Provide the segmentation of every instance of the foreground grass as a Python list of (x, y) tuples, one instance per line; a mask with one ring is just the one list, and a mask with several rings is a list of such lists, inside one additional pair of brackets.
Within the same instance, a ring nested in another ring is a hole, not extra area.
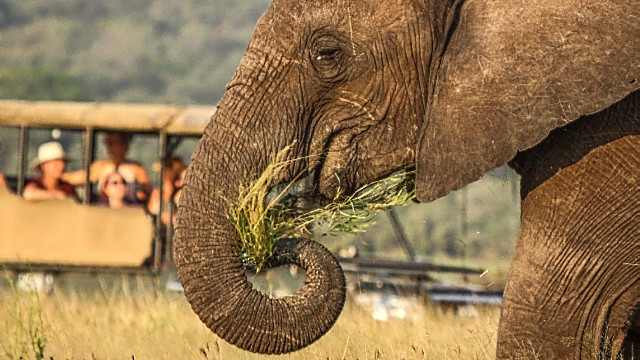
[(94, 291), (58, 291), (48, 295), (16, 291), (2, 287), (0, 294), (0, 358), (53, 359), (314, 359), (490, 359), (494, 356), (499, 309), (495, 308), (482, 309), (477, 317), (459, 317), (425, 306), (418, 308), (413, 320), (393, 320), (382, 322), (374, 320), (368, 311), (356, 305), (349, 299), (341, 317), (330, 331), (316, 343), (296, 353), (278, 356), (261, 356), (242, 351), (221, 340), (206, 328), (192, 311), (182, 294), (142, 290), (134, 292), (111, 288)]

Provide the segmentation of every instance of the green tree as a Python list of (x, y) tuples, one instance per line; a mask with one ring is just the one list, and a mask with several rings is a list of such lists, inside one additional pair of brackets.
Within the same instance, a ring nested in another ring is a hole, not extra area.
[(78, 77), (59, 70), (25, 66), (17, 66), (4, 68), (0, 80), (0, 98), (7, 99), (42, 100), (71, 101), (86, 101), (90, 100), (90, 95), (87, 87)]

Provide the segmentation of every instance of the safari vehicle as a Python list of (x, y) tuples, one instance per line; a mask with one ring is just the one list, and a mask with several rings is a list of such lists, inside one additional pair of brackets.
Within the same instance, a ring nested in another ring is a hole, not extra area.
[[(106, 133), (114, 131), (132, 133), (132, 139), (127, 157), (141, 163), (151, 177), (154, 186), (162, 191), (163, 159), (174, 154), (187, 163), (215, 107), (179, 107), (170, 105), (60, 102), (35, 102), (11, 100), (0, 100), (0, 169), (9, 184), (7, 189), (0, 188), (0, 268), (17, 272), (26, 271), (90, 271), (159, 274), (173, 269), (172, 252), (172, 228), (163, 226), (160, 217), (152, 217), (141, 208), (113, 209), (97, 205), (97, 186), (86, 176), (85, 185), (76, 187), (79, 202), (71, 200), (28, 201), (21, 197), (27, 180), (37, 175), (30, 163), (36, 156), (38, 145), (55, 140), (62, 144), (68, 157), (67, 172), (84, 169), (86, 174), (94, 160), (108, 157), (102, 140)], [(354, 277), (363, 290), (372, 285), (372, 290), (381, 291), (380, 283), (408, 293), (425, 295), (430, 292), (430, 272), (444, 272), (466, 274), (480, 274), (483, 270), (458, 267), (445, 267), (415, 262), (415, 251), (410, 245), (394, 211), (388, 211), (397, 239), (405, 250), (410, 261), (393, 261), (340, 258), (340, 262), (349, 278)], [(408, 287), (404, 282), (408, 277), (410, 282)]]
[[(50, 140), (62, 143), (68, 158), (67, 171), (84, 169), (86, 175), (94, 159), (107, 158), (104, 146), (100, 140), (110, 131), (127, 132), (133, 134), (127, 157), (143, 164), (155, 187), (162, 190), (163, 159), (169, 155), (178, 155), (187, 164), (208, 120), (215, 111), (215, 107), (180, 107), (167, 105), (59, 102), (35, 102), (8, 100), (0, 100), (0, 171), (4, 173), (9, 189), (0, 189), (0, 268), (17, 271), (37, 269), (47, 271), (109, 270), (157, 274), (172, 266), (171, 226), (164, 232), (160, 217), (152, 217), (141, 208), (112, 209), (96, 205), (97, 186), (90, 183), (88, 174), (84, 186), (76, 187), (80, 201), (60, 200), (29, 202), (21, 197), (27, 180), (36, 175), (29, 163), (35, 156), (39, 145)], [(167, 246), (160, 246), (165, 237)]]

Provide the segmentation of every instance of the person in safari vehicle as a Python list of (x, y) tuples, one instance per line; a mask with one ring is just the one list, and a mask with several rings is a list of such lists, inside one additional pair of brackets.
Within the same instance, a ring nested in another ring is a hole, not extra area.
[(134, 207), (141, 206), (137, 203), (134, 203), (127, 199), (127, 182), (120, 172), (114, 171), (106, 176), (99, 184), (100, 199), (99, 202), (100, 205), (112, 208)]
[[(125, 179), (127, 186), (127, 194), (126, 198), (129, 203), (142, 203), (146, 202), (152, 187), (149, 177), (144, 167), (139, 163), (126, 158), (131, 139), (131, 134), (123, 132), (107, 132), (104, 138), (104, 144), (111, 159), (96, 160), (91, 164), (89, 178), (92, 183), (104, 183), (107, 176), (117, 171)], [(85, 173), (82, 169), (74, 172), (65, 173), (62, 178), (70, 183), (76, 185), (82, 184), (85, 180)]]
[(27, 200), (38, 200), (65, 199), (69, 198), (77, 200), (77, 196), (73, 185), (63, 180), (62, 175), (66, 165), (67, 157), (61, 144), (57, 142), (48, 142), (40, 145), (37, 152), (37, 157), (32, 163), (35, 170), (41, 173), (39, 177), (27, 183), (22, 196)]
[(3, 173), (0, 170), (0, 189), (7, 189), (8, 187), (8, 185)]

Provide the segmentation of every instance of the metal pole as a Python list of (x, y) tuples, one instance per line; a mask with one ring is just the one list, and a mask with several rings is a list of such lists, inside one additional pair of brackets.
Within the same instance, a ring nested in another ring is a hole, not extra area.
[[(460, 210), (461, 232), (461, 240), (463, 244), (462, 255), (463, 259), (466, 264), (467, 254), (466, 243), (468, 240), (468, 187), (464, 187), (460, 192), (461, 200)], [(467, 274), (463, 274), (463, 281), (468, 281), (468, 277)]]
[(28, 137), (28, 130), (27, 126), (23, 125), (20, 127), (19, 142), (19, 164), (18, 175), (17, 194), (22, 195), (24, 189), (26, 178), (27, 159)]
[(162, 230), (163, 194), (164, 189), (163, 182), (163, 176), (165, 168), (165, 153), (167, 146), (167, 136), (166, 132), (160, 132), (159, 141), (160, 142), (158, 158), (160, 159), (160, 168), (158, 186), (160, 196), (158, 213), (155, 220), (154, 258), (153, 267), (154, 272), (160, 272), (162, 263), (161, 261), (162, 251), (162, 243), (163, 237)]
[(406, 234), (398, 218), (397, 213), (395, 209), (391, 208), (387, 212), (389, 219), (397, 239), (398, 239), (407, 254), (412, 262), (417, 260), (415, 251), (410, 243)]
[(465, 187), (460, 190), (460, 218), (461, 234), (461, 238), (465, 241), (467, 240), (468, 230), (468, 189), (469, 188)]
[[(173, 254), (173, 235), (174, 231), (173, 227), (174, 225), (173, 220), (176, 209), (174, 204), (175, 186), (174, 182), (174, 188), (173, 192), (170, 197), (169, 214), (169, 218), (168, 222), (166, 226), (165, 241), (165, 263), (168, 269), (169, 267), (173, 268), (174, 264), (172, 256)], [(177, 145), (182, 141), (179, 137), (174, 144), (170, 141), (176, 138), (169, 138), (167, 135), (166, 143), (165, 156), (169, 156), (175, 149)]]
[(173, 194), (170, 202), (169, 221), (166, 227), (165, 242), (165, 263), (167, 266), (167, 268), (173, 268), (174, 264), (172, 256), (173, 254), (173, 234), (174, 232), (173, 225), (174, 227), (173, 218), (176, 210), (173, 201)]
[(510, 181), (512, 190), (512, 199), (514, 204), (517, 204), (520, 199), (519, 189), (518, 176), (516, 173), (512, 172), (510, 177)]
[(91, 187), (92, 185), (90, 181), (90, 169), (93, 158), (94, 142), (95, 142), (94, 133), (94, 129), (90, 127), (86, 129), (84, 143), (85, 141), (85, 147), (83, 157), (83, 168), (85, 172), (84, 187), (83, 192), (84, 192), (82, 200), (83, 204), (89, 204), (91, 199)]

